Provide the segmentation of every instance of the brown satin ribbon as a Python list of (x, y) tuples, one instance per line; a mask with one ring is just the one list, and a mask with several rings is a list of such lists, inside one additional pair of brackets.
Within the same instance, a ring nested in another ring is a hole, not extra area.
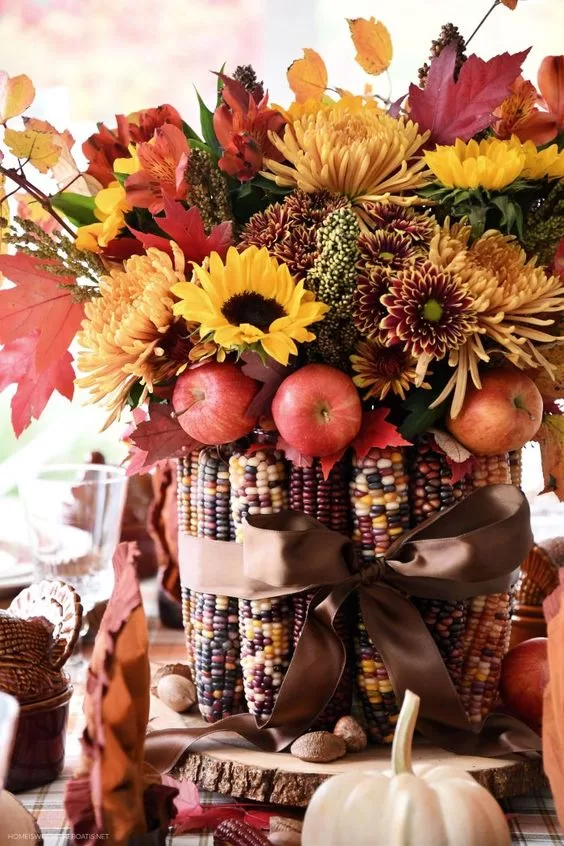
[(528, 503), (521, 492), (508, 484), (483, 488), (399, 538), (377, 565), (361, 575), (349, 575), (354, 553), (350, 540), (299, 512), (249, 516), (242, 545), (183, 537), (179, 558), (183, 583), (192, 590), (248, 598), (272, 597), (318, 588), (307, 612), (305, 624), (270, 717), (262, 722), (249, 714), (235, 715), (202, 729), (176, 729), (153, 732), (146, 739), (146, 760), (161, 772), (169, 771), (192, 743), (207, 735), (232, 731), (266, 751), (281, 751), (308, 729), (329, 702), (340, 680), (346, 662), (345, 646), (334, 628), (335, 617), (348, 596), (357, 591), (366, 629), (383, 659), (399, 703), (408, 687), (422, 698), (418, 729), (433, 743), (456, 753), (491, 756), (540, 750), (540, 737), (517, 721), (502, 715), (492, 715), (478, 728), (469, 722), (434, 640), (408, 595), (453, 601), (508, 590), (518, 567), (532, 545)]

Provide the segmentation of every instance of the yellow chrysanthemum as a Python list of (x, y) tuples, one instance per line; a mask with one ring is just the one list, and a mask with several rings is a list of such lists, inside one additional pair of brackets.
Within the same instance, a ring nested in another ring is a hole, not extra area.
[(401, 344), (392, 345), (369, 341), (359, 343), (357, 354), (349, 356), (355, 373), (353, 381), (359, 388), (364, 389), (365, 399), (374, 398), (380, 401), (384, 400), (390, 392), (404, 399), (407, 391), (416, 381), (416, 361), (410, 354), (406, 352)]
[(441, 183), (448, 188), (464, 188), (469, 189), (481, 187), (490, 190), (499, 190), (513, 182), (521, 175), (526, 159), (526, 154), (522, 144), (515, 145), (513, 141), (503, 141), (492, 137), (478, 142), (473, 139), (466, 143), (458, 139), (453, 146), (439, 146), (433, 151), (425, 152), (425, 162)]
[(332, 100), (328, 95), (320, 99), (310, 98), (300, 103), (295, 101), (286, 109), (278, 105), (273, 104), (273, 108), (281, 113), (290, 124), (309, 115), (316, 115), (320, 112), (330, 112), (328, 111), (356, 114), (368, 109), (378, 112), (382, 111), (374, 97), (344, 93), (339, 100)]
[(296, 344), (313, 341), (316, 336), (306, 329), (309, 325), (322, 319), (329, 307), (314, 300), (313, 295), (304, 289), (303, 282), (296, 283), (286, 266), (270, 256), (266, 248), (251, 246), (239, 253), (233, 246), (228, 250), (225, 262), (215, 252), (210, 255), (208, 267), (195, 266), (194, 271), (199, 284), (183, 282), (174, 286), (171, 291), (181, 299), (174, 307), (174, 313), (182, 316), (189, 322), (199, 324), (201, 337), (211, 339), (219, 346), (229, 350), (240, 350), (258, 345), (270, 356), (282, 364), (287, 364), (290, 355), (298, 352)]
[(174, 263), (166, 253), (154, 248), (147, 249), (147, 255), (134, 256), (127, 260), (123, 270), (114, 270), (100, 281), (100, 296), (85, 304), (85, 318), (78, 339), (81, 348), (78, 358), (78, 370), (86, 374), (77, 380), (78, 387), (90, 389), (93, 402), (102, 401), (112, 411), (108, 424), (116, 419), (126, 402), (130, 390), (139, 381), (143, 386), (142, 402), (155, 385), (171, 378), (186, 367), (192, 346), (185, 322), (174, 317), (171, 290), (177, 283), (185, 281), (183, 254), (172, 241)]
[(495, 230), (489, 231), (470, 245), (471, 226), (459, 224), (449, 226), (448, 221), (431, 243), (429, 257), (432, 262), (455, 275), (465, 284), (474, 301), (477, 325), (477, 331), (461, 349), (453, 352), (449, 358), (449, 364), (455, 368), (454, 374), (435, 404), (441, 402), (454, 390), (452, 414), (456, 416), (462, 406), (469, 373), (476, 387), (481, 386), (478, 370), (479, 361), (488, 361), (489, 357), (482, 340), (488, 337), (494, 349), (519, 368), (551, 368), (536, 345), (554, 341), (554, 337), (545, 330), (555, 322), (549, 315), (564, 311), (564, 281), (556, 276), (548, 277), (542, 267), (537, 267), (534, 259), (528, 261), (524, 251), (513, 237), (504, 235)]
[(75, 244), (78, 249), (94, 252), (100, 252), (101, 248), (106, 247), (119, 233), (125, 226), (124, 214), (130, 207), (124, 187), (116, 180), (106, 188), (99, 191), (95, 198), (95, 206), (94, 213), (99, 222), (80, 227), (77, 231)]
[(425, 162), (419, 152), (430, 133), (419, 134), (417, 125), (402, 118), (396, 119), (364, 104), (360, 107), (343, 98), (335, 107), (321, 109), (315, 113), (307, 114), (285, 127), (283, 137), (269, 133), (270, 140), (282, 154), (287, 163), (265, 160), (269, 171), (263, 174), (281, 186), (301, 189), (307, 192), (325, 190), (346, 196), (358, 207), (369, 201), (388, 200), (400, 205), (411, 205), (422, 201), (413, 193), (426, 183)]

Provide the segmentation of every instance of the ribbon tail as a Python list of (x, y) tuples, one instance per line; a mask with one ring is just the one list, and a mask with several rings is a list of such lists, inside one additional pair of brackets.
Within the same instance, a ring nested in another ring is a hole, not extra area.
[(356, 591), (358, 580), (352, 579), (335, 588), (321, 587), (310, 602), (303, 629), (281, 687), (271, 716), (262, 725), (250, 714), (233, 715), (204, 728), (165, 729), (149, 733), (145, 743), (145, 761), (161, 774), (170, 771), (194, 743), (207, 736), (223, 733), (234, 733), (267, 752), (278, 752), (290, 745), (295, 739), (305, 733), (323, 711), (333, 696), (341, 678), (346, 663), (346, 648), (334, 625), (335, 617), (350, 594)]

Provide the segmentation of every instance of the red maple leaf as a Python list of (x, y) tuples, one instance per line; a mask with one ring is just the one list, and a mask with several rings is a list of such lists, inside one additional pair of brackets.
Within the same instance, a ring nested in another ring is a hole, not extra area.
[(184, 456), (201, 445), (190, 437), (182, 428), (170, 405), (154, 403), (150, 405), (148, 418), (143, 410), (137, 409), (133, 412), (134, 422), (133, 427), (128, 427), (127, 438), (134, 447), (130, 452), (130, 460), (127, 471), (128, 475), (134, 475), (140, 472), (146, 472), (160, 461), (171, 458)]
[(413, 84), (409, 88), (409, 102), (410, 118), (418, 124), (420, 131), (431, 130), (431, 140), (437, 144), (450, 145), (458, 138), (466, 141), (491, 124), (493, 112), (505, 98), (512, 83), (520, 73), (522, 64), (529, 50), (514, 54), (504, 53), (486, 61), (472, 54), (462, 66), (456, 83), (454, 77), (456, 58), (456, 44), (447, 46), (431, 63), (427, 81), (424, 90)]
[(232, 223), (228, 220), (214, 227), (209, 236), (206, 234), (199, 209), (194, 206), (188, 209), (178, 202), (164, 195), (164, 216), (155, 218), (156, 222), (162, 231), (167, 234), (169, 238), (139, 231), (130, 227), (130, 230), (145, 248), (156, 247), (172, 256), (172, 252), (169, 239), (174, 240), (183, 252), (187, 260), (199, 264), (215, 250), (223, 259), (228, 249), (233, 243)]
[(276, 448), (279, 450), (284, 452), (285, 458), (297, 467), (311, 467), (314, 460), (312, 456), (308, 456), (301, 453), (289, 444), (280, 436), (277, 438)]
[(39, 370), (36, 365), (37, 349), (40, 338), (39, 330), (35, 330), (31, 335), (17, 339), (5, 345), (0, 352), (0, 393), (10, 384), (17, 383), (17, 389), (11, 401), (12, 425), (15, 433), (18, 438), (33, 418), (38, 420), (54, 390), (71, 400), (73, 396), (74, 388), (74, 374), (71, 354), (66, 350), (62, 357)]
[(358, 460), (362, 461), (373, 447), (383, 449), (387, 447), (411, 446), (411, 443), (403, 438), (395, 425), (387, 421), (387, 417), (390, 412), (388, 408), (382, 407), (363, 414), (361, 429), (352, 444), (357, 456)]
[(60, 268), (60, 263), (55, 260), (39, 259), (33, 256), (20, 253), (14, 255), (0, 255), (0, 271), (11, 281), (15, 283), (15, 287), (0, 289), (0, 343), (7, 344), (39, 332), (36, 348), (36, 361), (39, 368), (44, 370), (62, 360), (84, 317), (84, 305), (73, 301), (69, 288), (61, 287), (61, 283), (72, 286), (77, 280), (71, 276), (60, 277), (46, 270), (45, 265)]

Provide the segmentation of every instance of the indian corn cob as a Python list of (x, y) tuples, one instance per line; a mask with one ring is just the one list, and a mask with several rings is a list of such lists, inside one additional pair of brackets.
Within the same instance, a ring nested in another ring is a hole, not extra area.
[[(197, 689), (199, 706), (203, 717), (210, 723), (243, 710), (243, 685), (239, 658), (240, 646), (238, 619), (238, 600), (227, 596), (191, 591), (189, 599), (189, 624), (188, 629), (194, 665), (194, 677)], [(191, 513), (196, 512), (196, 537), (227, 541), (235, 539), (230, 513), (230, 498), (228, 465), (215, 448), (205, 448), (200, 451), (197, 463), (192, 464), (190, 482)]]
[(511, 484), (521, 488), (522, 476), (522, 450), (511, 451), (509, 455)]
[[(195, 536), (197, 527), (195, 494), (197, 489), (197, 484), (194, 485), (194, 494), (192, 490), (193, 476), (197, 483), (197, 470), (199, 450), (197, 450), (178, 460), (177, 469), (177, 509), (179, 534), (190, 534)], [(181, 590), (182, 598), (182, 610), (187, 656), (187, 662), (194, 679), (195, 677), (195, 666), (193, 646), (193, 637), (191, 607), (191, 590), (182, 584)]]
[[(281, 684), (292, 655), (293, 616), (292, 597), (285, 596), (256, 600), (239, 600), (239, 623), (241, 639), (241, 659), (245, 697), (249, 711), (257, 717), (267, 717), (271, 713)], [(286, 508), (288, 500), (286, 487), (287, 475), (283, 454), (267, 446), (260, 446), (255, 450), (234, 452), (229, 461), (229, 472), (231, 487), (231, 509), (236, 541), (241, 542), (243, 538), (243, 525), (247, 515), (276, 513)]]
[[(290, 507), (294, 510), (301, 511), (315, 518), (332, 530), (349, 535), (349, 513), (347, 464), (342, 460), (336, 463), (328, 475), (328, 479), (324, 478), (320, 461), (316, 458), (311, 467), (301, 467), (291, 464), (289, 485), (290, 493)], [(332, 729), (341, 716), (349, 714), (351, 710), (353, 681), (351, 667), (352, 654), (350, 604), (346, 604), (340, 611), (335, 620), (335, 628), (345, 644), (347, 651), (347, 661), (342, 677), (333, 697), (312, 728), (319, 729)], [(294, 618), (293, 640), (296, 645), (303, 627), (309, 604), (315, 592), (305, 592), (293, 596)]]
[[(398, 448), (372, 448), (363, 460), (355, 459), (350, 486), (350, 498), (353, 520), (353, 539), (357, 548), (359, 568), (364, 569), (374, 563), (409, 526), (408, 478), (406, 474), (405, 452)], [(380, 742), (391, 742), (398, 714), (398, 707), (394, 692), (386, 669), (368, 634), (361, 616), (359, 615), (355, 637), (356, 667), (356, 680), (368, 730), (372, 738)]]
[[(480, 722), (490, 711), (496, 700), (502, 661), (509, 647), (511, 617), (513, 597), (509, 592), (475, 597), (467, 601), (467, 614), (463, 645), (464, 661), (458, 691), (463, 705), (471, 722)], [(510, 461), (509, 453), (497, 455), (477, 457), (471, 480), (472, 487), (477, 488), (499, 483), (511, 484)]]
[[(452, 483), (452, 471), (445, 454), (435, 443), (434, 439), (430, 434), (419, 438), (409, 452), (410, 463), (409, 484), (411, 512), (411, 522), (414, 527), (434, 514), (454, 504), (464, 496), (466, 484), (464, 480)], [(463, 661), (463, 639), (465, 628), (467, 605), (465, 600), (451, 601), (412, 597), (412, 601), (419, 611), (434, 639), (454, 683), (458, 683), (461, 677)]]

